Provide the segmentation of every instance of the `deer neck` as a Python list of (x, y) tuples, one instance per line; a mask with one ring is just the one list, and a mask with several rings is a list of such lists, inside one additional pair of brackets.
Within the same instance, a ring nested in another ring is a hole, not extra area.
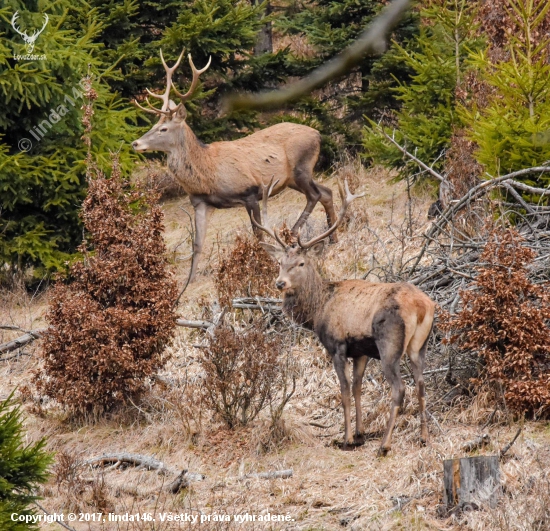
[(176, 149), (170, 152), (168, 156), (168, 166), (176, 178), (181, 184), (185, 191), (190, 195), (199, 195), (212, 193), (208, 184), (212, 177), (212, 170), (209, 150), (209, 146), (202, 143), (196, 136), (188, 125), (184, 122), (179, 133), (177, 140)]
[(324, 280), (316, 269), (312, 269), (305, 282), (298, 288), (289, 293), (285, 293), (283, 304), (283, 311), (293, 319), (296, 323), (309, 329), (313, 329), (331, 295), (331, 283)]

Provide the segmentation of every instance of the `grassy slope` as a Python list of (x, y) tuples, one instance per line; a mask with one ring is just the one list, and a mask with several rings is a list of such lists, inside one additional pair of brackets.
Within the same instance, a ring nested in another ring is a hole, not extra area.
[[(48, 435), (50, 448), (59, 452), (56, 473), (44, 491), (43, 505), (53, 512), (145, 512), (201, 510), (205, 513), (263, 513), (290, 514), (295, 521), (288, 524), (271, 524), (271, 529), (529, 529), (527, 519), (536, 516), (541, 497), (548, 485), (544, 479), (550, 459), (550, 428), (543, 423), (528, 422), (502, 467), (508, 498), (498, 510), (468, 513), (462, 518), (438, 518), (437, 509), (442, 497), (442, 459), (464, 455), (461, 446), (477, 436), (493, 409), (484, 396), (450, 405), (442, 397), (449, 388), (440, 372), (428, 377), (428, 405), (435, 419), (430, 422), (431, 441), (426, 447), (419, 446), (419, 424), (413, 386), (407, 385), (406, 406), (395, 431), (392, 452), (384, 460), (375, 457), (388, 411), (388, 389), (375, 361), (367, 369), (373, 379), (365, 380), (363, 398), (366, 429), (372, 435), (363, 447), (344, 453), (333, 444), (343, 436), (337, 379), (327, 357), (313, 337), (304, 337), (294, 352), (300, 366), (301, 376), (285, 417), (288, 442), (281, 448), (263, 454), (260, 446), (268, 440), (267, 420), (263, 417), (248, 428), (230, 432), (207, 420), (199, 427), (200, 406), (187, 397), (182, 400), (182, 389), (168, 390), (155, 385), (142, 403), (123, 409), (110, 417), (75, 425), (65, 420), (62, 414), (46, 405), (46, 413), (40, 417), (29, 412), (26, 423), (29, 440)], [(399, 262), (417, 249), (418, 240), (403, 237), (409, 226), (404, 222), (408, 195), (403, 184), (391, 185), (387, 174), (377, 171), (363, 173), (354, 166), (340, 169), (340, 173), (355, 178), (359, 190), (368, 190), (367, 199), (353, 207), (352, 218), (338, 244), (329, 248), (325, 267), (330, 278), (351, 278), (362, 275), (379, 262)], [(83, 471), (80, 478), (71, 477), (70, 462), (117, 450), (152, 455), (174, 468), (200, 472), (208, 476), (183, 494), (154, 496), (148, 491), (173, 479), (142, 470)], [(231, 244), (237, 231), (250, 231), (245, 210), (216, 211), (211, 218), (206, 251), (198, 281), (187, 290), (181, 304), (181, 314), (189, 318), (199, 315), (196, 302), (202, 296), (212, 299), (212, 277), (219, 251)], [(25, 293), (4, 293), (0, 305), (0, 323), (14, 323), (26, 328), (41, 326), (48, 294), (33, 299)], [(164, 376), (176, 381), (197, 377), (197, 350), (192, 345), (202, 340), (196, 332), (179, 329)], [(37, 356), (26, 356), (0, 364), (0, 396), (5, 397), (13, 388), (27, 382), (32, 371), (40, 367)], [(188, 221), (180, 206), (190, 211), (188, 199), (175, 199), (165, 203), (167, 243), (172, 252), (180, 242)], [(303, 196), (288, 190), (270, 202), (271, 219), (276, 223), (295, 219), (304, 203)], [(501, 422), (488, 428), (492, 442), (482, 453), (495, 453), (511, 439), (517, 427)], [(291, 479), (237, 481), (229, 478), (244, 473), (293, 467), (294, 473)], [(425, 225), (429, 198), (415, 198), (412, 203), (415, 234)], [(73, 524), (74, 529), (154, 529), (148, 524)], [(317, 206), (309, 230), (321, 228), (325, 214)], [(188, 262), (176, 261), (180, 282), (185, 278)], [(169, 526), (157, 523), (154, 530), (187, 529), (187, 524)], [(188, 252), (188, 242), (181, 244), (174, 257), (183, 258)], [(235, 526), (210, 523), (196, 529), (222, 529)], [(427, 369), (440, 366), (441, 361), (430, 356)], [(244, 529), (265, 529), (265, 523), (240, 526)], [(0, 342), (13, 337), (12, 333), (0, 332)], [(36, 353), (40, 343), (26, 349), (29, 354)], [(513, 525), (501, 527), (504, 518)], [(43, 529), (58, 529), (54, 524)]]

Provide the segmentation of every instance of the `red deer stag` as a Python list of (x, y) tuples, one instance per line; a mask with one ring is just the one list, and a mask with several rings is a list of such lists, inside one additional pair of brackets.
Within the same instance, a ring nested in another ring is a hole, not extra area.
[[(234, 141), (222, 141), (206, 145), (199, 141), (186, 122), (186, 111), (184, 104), (191, 96), (198, 85), (199, 77), (209, 66), (210, 62), (201, 70), (197, 70), (189, 53), (189, 61), (193, 75), (191, 85), (187, 93), (181, 95), (172, 84), (172, 76), (183, 56), (183, 50), (174, 66), (168, 68), (161, 51), (160, 56), (167, 74), (167, 84), (164, 94), (160, 95), (147, 90), (150, 96), (162, 100), (162, 109), (154, 108), (146, 98), (148, 109), (135, 102), (142, 110), (161, 116), (157, 124), (143, 136), (132, 144), (136, 151), (162, 151), (168, 153), (168, 166), (189, 196), (195, 211), (196, 238), (194, 244), (190, 280), (195, 276), (198, 260), (202, 250), (205, 237), (208, 214), (214, 208), (232, 208), (243, 204), (251, 218), (261, 219), (258, 201), (261, 197), (262, 185), (269, 183), (273, 175), (281, 176), (273, 191), (274, 195), (288, 186), (306, 195), (307, 205), (292, 229), (295, 234), (306, 220), (318, 201), (324, 206), (329, 226), (335, 222), (336, 216), (330, 189), (315, 182), (311, 176), (320, 151), (320, 133), (313, 128), (293, 123), (281, 123)], [(171, 88), (180, 99), (178, 106), (169, 99)], [(254, 232), (261, 238), (261, 232), (253, 225)]]
[(334, 232), (343, 220), (348, 204), (362, 195), (352, 195), (345, 182), (345, 192), (339, 181), (339, 188), (342, 204), (337, 221), (324, 233), (304, 244), (298, 236), (298, 245), (289, 246), (284, 243), (276, 230), (269, 227), (267, 217), (267, 199), (271, 188), (264, 187), (263, 210), (264, 225), (255, 224), (278, 242), (278, 246), (262, 243), (263, 248), (281, 264), (276, 286), (283, 294), (283, 310), (296, 322), (313, 330), (332, 358), (340, 383), (345, 423), (344, 447), (354, 443), (351, 433), (350, 404), (350, 386), (347, 358), (353, 359), (353, 382), (352, 387), (356, 411), (355, 443), (361, 443), (363, 436), (361, 401), (361, 386), (366, 365), (370, 358), (380, 359), (385, 377), (391, 386), (392, 406), (385, 433), (378, 454), (383, 457), (389, 450), (397, 413), (403, 403), (405, 387), (400, 374), (400, 360), (406, 351), (410, 359), (420, 407), (421, 429), (421, 442), (426, 443), (428, 436), (426, 417), (424, 371), (426, 349), (433, 322), (435, 305), (430, 298), (413, 285), (406, 283), (374, 283), (363, 280), (326, 281), (322, 279), (311, 256), (318, 257), (323, 250), (325, 238)]

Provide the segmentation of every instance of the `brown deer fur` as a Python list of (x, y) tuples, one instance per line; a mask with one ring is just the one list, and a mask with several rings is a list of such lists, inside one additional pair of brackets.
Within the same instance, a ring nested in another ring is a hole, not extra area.
[[(353, 444), (350, 415), (350, 386), (354, 397), (356, 412), (355, 443), (361, 442), (363, 435), (361, 400), (361, 386), (366, 365), (370, 358), (380, 359), (383, 372), (391, 387), (392, 395), (392, 409), (378, 455), (384, 455), (390, 450), (391, 438), (397, 413), (403, 402), (405, 387), (400, 374), (400, 361), (404, 353), (408, 355), (415, 380), (420, 408), (422, 442), (426, 442), (428, 437), (426, 417), (425, 390), (423, 374), (426, 349), (433, 322), (435, 305), (430, 298), (413, 285), (406, 283), (373, 283), (362, 280), (348, 280), (337, 282), (329, 282), (322, 279), (313, 260), (303, 248), (291, 247), (285, 250), (262, 242), (263, 247), (280, 262), (280, 273), (275, 285), (283, 292), (283, 310), (296, 322), (313, 330), (332, 358), (340, 383), (345, 422), (345, 445)], [(348, 370), (347, 358), (353, 359), (353, 382), (351, 387)], [(312, 248), (309, 254), (319, 254), (324, 246), (322, 241)]]
[[(212, 209), (245, 206), (249, 215), (260, 221), (259, 200), (262, 194), (262, 187), (276, 175), (278, 180), (273, 190), (275, 194), (288, 187), (303, 193), (307, 200), (306, 207), (292, 229), (295, 234), (304, 223), (318, 201), (324, 206), (329, 226), (336, 220), (331, 190), (313, 181), (313, 170), (320, 151), (320, 133), (314, 129), (303, 125), (291, 123), (281, 123), (234, 141), (222, 141), (206, 145), (199, 141), (186, 122), (186, 112), (182, 102), (177, 106), (168, 100), (171, 84), (171, 77), (182, 56), (178, 61), (171, 69), (164, 63), (167, 73), (167, 89), (164, 96), (149, 94), (164, 100), (163, 109), (142, 109), (162, 115), (158, 123), (148, 132), (132, 144), (137, 151), (163, 151), (168, 153), (168, 166), (189, 196), (195, 211), (195, 222), (196, 230), (193, 259), (190, 276), (194, 277), (205, 238), (208, 214)], [(199, 73), (190, 60), (193, 71), (192, 88), (196, 86)], [(256, 235), (261, 235), (253, 225)]]

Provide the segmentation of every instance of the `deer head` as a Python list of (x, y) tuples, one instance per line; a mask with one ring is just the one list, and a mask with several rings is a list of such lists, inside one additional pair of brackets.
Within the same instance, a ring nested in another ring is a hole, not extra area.
[[(183, 94), (177, 91), (173, 85), (172, 78), (174, 72), (179, 65), (184, 54), (184, 49), (175, 64), (171, 67), (166, 64), (161, 49), (160, 56), (167, 77), (166, 88), (163, 94), (156, 94), (147, 89), (149, 96), (162, 100), (162, 108), (156, 108), (150, 103), (148, 97), (144, 100), (149, 108), (141, 106), (137, 101), (133, 102), (143, 111), (161, 116), (159, 120), (155, 126), (140, 138), (132, 143), (135, 150), (140, 152), (149, 151), (157, 151), (170, 152), (175, 149), (178, 136), (181, 132), (181, 126), (185, 121), (187, 114), (184, 104), (192, 95), (197, 87), (199, 80), (199, 76), (209, 68), (211, 61), (211, 57), (206, 66), (200, 70), (196, 69), (190, 53), (188, 57), (193, 75), (191, 85), (187, 93)], [(180, 104), (175, 104), (170, 98), (170, 93), (172, 89), (180, 99)]]
[(16, 11), (13, 16), (11, 20), (11, 24), (13, 28), (17, 33), (21, 35), (23, 39), (26, 44), (26, 50), (28, 54), (32, 54), (34, 47), (36, 41), (38, 37), (43, 31), (48, 23), (49, 19), (48, 15), (44, 13), (44, 23), (41, 29), (37, 30), (34, 30), (33, 34), (29, 36), (26, 31), (26, 30), (22, 32), (16, 25), (17, 20), (19, 17), (18, 11)]
[(299, 234), (297, 245), (288, 245), (283, 242), (277, 230), (269, 227), (267, 212), (267, 199), (276, 183), (271, 182), (269, 187), (263, 186), (263, 210), (262, 215), (265, 225), (261, 225), (252, 217), (253, 224), (277, 241), (277, 245), (260, 242), (261, 246), (280, 264), (279, 276), (276, 281), (276, 287), (284, 293), (289, 294), (304, 285), (308, 280), (315, 269), (314, 259), (319, 257), (323, 251), (325, 240), (339, 227), (343, 220), (347, 209), (351, 202), (358, 198), (363, 197), (366, 193), (354, 195), (349, 191), (347, 180), (343, 183), (339, 179), (338, 184), (341, 201), (341, 207), (337, 220), (327, 231), (305, 243), (301, 239)]

